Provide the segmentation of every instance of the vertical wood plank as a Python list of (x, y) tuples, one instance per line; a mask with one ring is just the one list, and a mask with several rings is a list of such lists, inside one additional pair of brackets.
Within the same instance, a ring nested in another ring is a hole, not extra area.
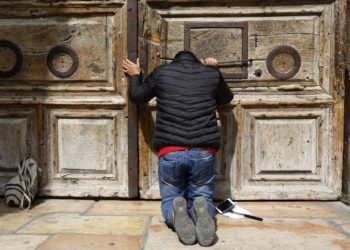
[[(128, 163), (129, 193), (130, 197), (138, 197), (138, 150), (137, 117), (137, 107), (129, 99), (127, 103), (128, 107)], [(127, 9), (128, 13), (127, 20), (127, 31), (128, 57), (130, 60), (135, 62), (137, 57), (137, 49), (138, 21), (138, 17), (137, 0), (127, 0)]]
[(348, 0), (347, 3), (347, 9), (346, 36), (346, 49), (347, 47), (346, 54), (347, 54), (346, 61), (346, 68), (344, 72), (345, 90), (344, 113), (344, 120), (345, 124), (344, 129), (344, 158), (342, 184), (342, 199), (345, 203), (350, 204), (350, 85), (349, 87), (350, 81), (349, 75), (350, 65), (350, 34), (349, 36), (350, 28), (350, 5)]
[[(350, 140), (350, 107), (349, 109), (350, 102), (349, 97), (350, 99), (350, 91), (349, 86), (350, 82), (349, 75), (349, 64), (347, 64), (347, 68), (345, 71), (345, 100), (344, 117), (345, 121), (344, 136), (344, 158), (342, 184), (342, 199), (345, 203), (350, 204), (350, 170), (349, 172), (350, 164), (350, 149), (349, 144)], [(349, 25), (348, 23), (348, 27), (349, 29)], [(347, 44), (349, 44), (348, 42), (347, 40)]]
[(344, 87), (345, 53), (346, 16), (347, 6), (347, 0), (339, 0), (334, 3), (335, 13), (334, 18), (335, 34), (334, 59), (335, 67), (333, 87), (333, 93), (334, 103), (333, 116), (331, 122), (333, 125), (331, 137), (333, 141), (332, 146), (333, 158), (330, 160), (333, 167), (331, 173), (330, 184), (337, 193), (341, 194), (341, 183), (343, 164), (343, 154), (344, 132), (344, 99), (345, 91)]

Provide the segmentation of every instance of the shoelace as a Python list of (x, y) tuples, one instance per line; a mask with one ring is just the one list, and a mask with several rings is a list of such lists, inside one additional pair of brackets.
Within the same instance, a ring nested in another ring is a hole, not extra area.
[[(22, 164), (19, 165), (19, 170), (18, 172), (20, 181), (22, 186), (24, 190), (22, 194), (23, 194), (20, 205), (22, 209), (27, 210), (29, 210), (31, 206), (32, 199), (34, 198), (34, 195), (30, 189), (33, 185), (34, 180), (29, 169), (31, 165), (36, 163), (31, 159), (25, 158), (22, 163)], [(25, 209), (24, 205), (25, 199), (28, 203), (28, 205)], [(38, 171), (40, 172), (41, 170), (38, 166)], [(25, 162), (29, 161), (27, 164)]]

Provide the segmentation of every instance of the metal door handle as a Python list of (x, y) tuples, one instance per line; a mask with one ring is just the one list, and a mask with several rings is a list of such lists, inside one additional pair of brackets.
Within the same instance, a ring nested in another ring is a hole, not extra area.
[(233, 61), (219, 61), (218, 64), (219, 67), (241, 67), (245, 66), (248, 67), (252, 65), (252, 61), (254, 60), (251, 59), (247, 59), (249, 60)]
[[(218, 63), (218, 67), (241, 67), (245, 66), (248, 67), (252, 65), (252, 63), (253, 59), (248, 59), (248, 60), (230, 61), (219, 61)], [(165, 60), (172, 60), (175, 58), (160, 57), (160, 59)]]

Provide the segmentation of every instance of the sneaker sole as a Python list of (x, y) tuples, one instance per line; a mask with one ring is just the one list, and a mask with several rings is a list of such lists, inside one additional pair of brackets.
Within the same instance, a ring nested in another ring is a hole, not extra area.
[(216, 231), (215, 223), (214, 220), (210, 214), (209, 215), (207, 201), (203, 198), (199, 197), (201, 198), (196, 198), (193, 204), (196, 215), (196, 227), (197, 239), (200, 245), (203, 246), (209, 246), (214, 243)]
[(196, 241), (196, 231), (194, 223), (192, 219), (188, 216), (187, 207), (187, 203), (185, 199), (181, 197), (176, 197), (173, 202), (174, 220), (174, 227), (180, 241), (184, 243), (186, 245), (191, 245), (195, 243)]

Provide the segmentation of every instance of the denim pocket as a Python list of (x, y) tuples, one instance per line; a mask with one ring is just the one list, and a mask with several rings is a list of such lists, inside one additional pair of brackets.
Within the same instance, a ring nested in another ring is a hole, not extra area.
[(209, 151), (209, 155), (204, 157), (205, 158), (197, 159), (195, 160), (194, 175), (194, 180), (196, 185), (203, 185), (207, 183), (211, 178), (215, 177), (215, 158)]
[(159, 167), (158, 171), (159, 179), (163, 182), (175, 185), (176, 184), (179, 182), (179, 170), (177, 165), (177, 161), (172, 160), (168, 160), (168, 159), (164, 157), (160, 157), (159, 162)]

